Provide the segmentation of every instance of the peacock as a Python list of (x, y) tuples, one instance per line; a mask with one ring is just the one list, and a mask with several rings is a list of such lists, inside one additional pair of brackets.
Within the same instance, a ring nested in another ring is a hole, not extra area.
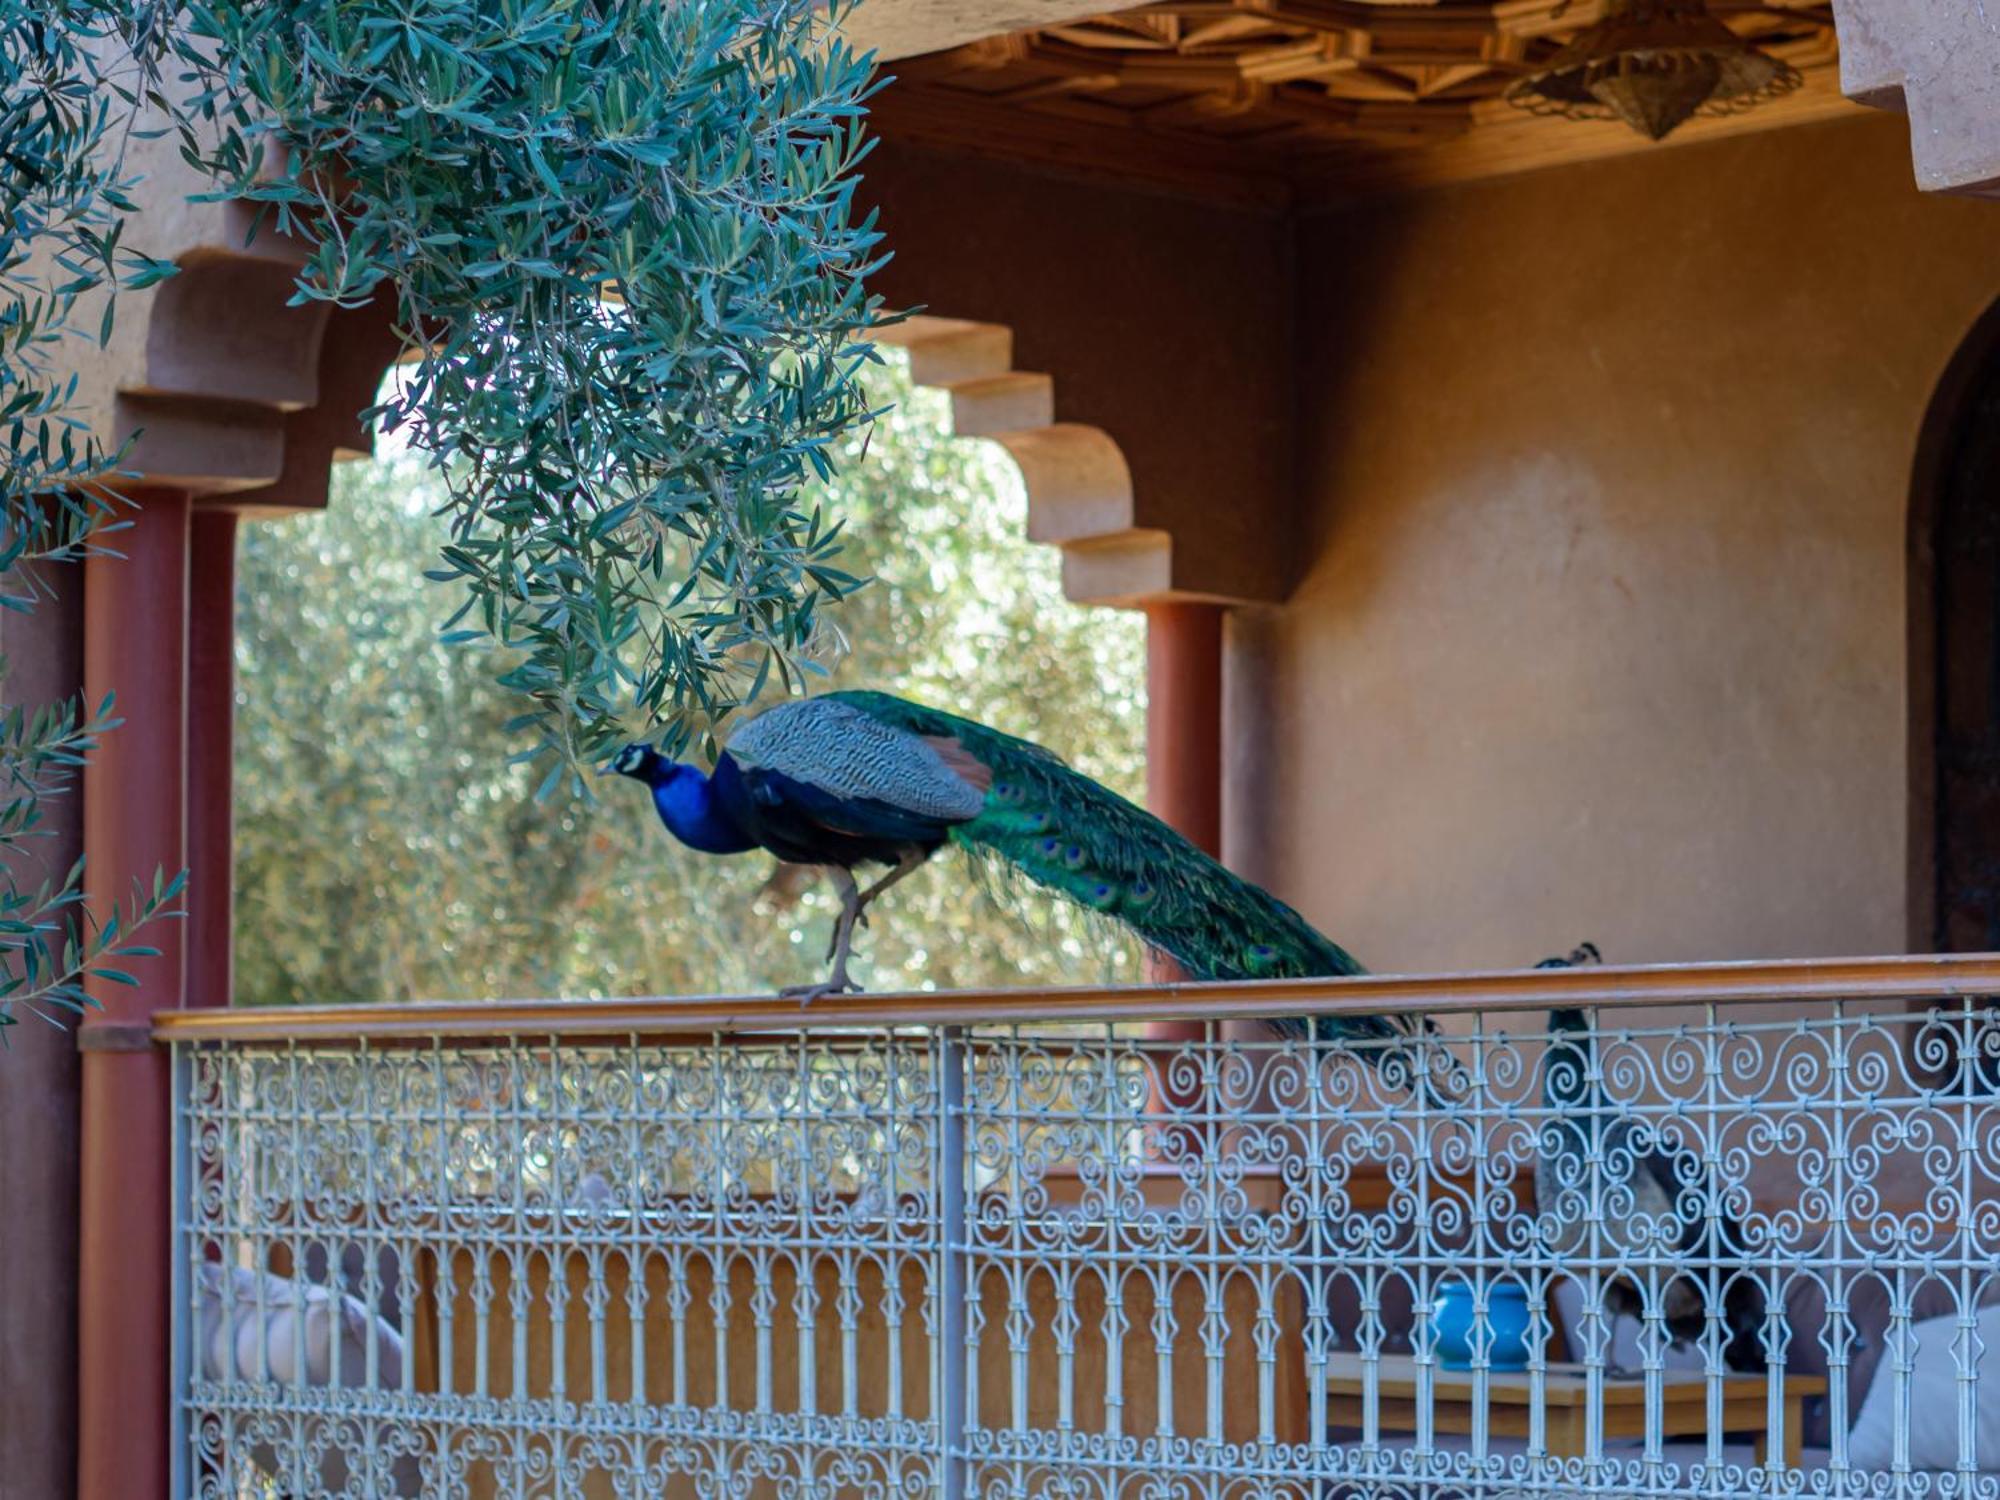
[[(1760, 1332), (1767, 1312), (1764, 1290), (1739, 1264), (1744, 1238), (1741, 1224), (1725, 1211), (1709, 1217), (1716, 1184), (1697, 1154), (1660, 1136), (1629, 1116), (1613, 1118), (1597, 1079), (1595, 1038), (1584, 1010), (1558, 1007), (1548, 1014), (1550, 1041), (1543, 1062), (1543, 1121), (1534, 1180), (1536, 1208), (1553, 1229), (1551, 1248), (1563, 1256), (1658, 1257), (1675, 1269), (1660, 1291), (1660, 1310), (1667, 1337), (1676, 1349), (1694, 1345), (1706, 1332), (1709, 1306), (1708, 1267), (1714, 1267), (1722, 1286), (1722, 1363), (1730, 1370), (1760, 1374), (1766, 1368)], [(1603, 1281), (1603, 1306), (1612, 1316), (1644, 1317), (1646, 1292), (1634, 1273), (1619, 1269)], [(1538, 968), (1598, 961), (1595, 947), (1587, 943), (1565, 959), (1547, 960)], [(1594, 1197), (1598, 1227), (1594, 1242), (1589, 1228)]]
[[(637, 743), (624, 747), (605, 768), (647, 784), (661, 821), (677, 840), (696, 851), (724, 855), (764, 849), (784, 861), (827, 868), (841, 895), (826, 980), (784, 991), (805, 1001), (858, 989), (847, 972), (854, 932), (870, 905), (948, 843), (993, 861), (1126, 928), (1203, 980), (1357, 975), (1362, 965), (1274, 896), (1233, 874), (1160, 821), (1072, 768), (1041, 746), (958, 716), (876, 691), (836, 691), (772, 707), (739, 725), (710, 774)], [(1329, 1017), (1314, 1024), (1295, 1018), (1271, 1023), (1284, 1036), (1382, 1043), (1368, 1052), (1379, 1063), (1398, 1042), (1433, 1030), (1412, 1017)], [(887, 869), (864, 887), (853, 872), (867, 864)], [(1402, 1057), (1389, 1071), (1406, 1075), (1410, 1060)]]

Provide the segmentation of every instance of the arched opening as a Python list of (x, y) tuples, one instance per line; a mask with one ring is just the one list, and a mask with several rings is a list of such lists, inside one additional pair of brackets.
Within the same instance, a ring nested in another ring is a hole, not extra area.
[(1909, 522), (1910, 877), (1909, 944), (1916, 951), (1963, 952), (2000, 950), (2000, 303), (1995, 303), (1967, 335), (1939, 383), (1920, 435)]
[[(768, 990), (814, 971), (835, 906), (822, 881), (763, 859), (709, 860), (673, 845), (627, 783), (602, 783), (594, 800), (534, 796), (538, 773), (509, 761), (521, 743), (505, 726), (519, 709), (484, 647), (441, 643), (436, 628), (460, 597), (424, 579), (447, 535), (436, 476), (390, 436), (372, 462), (340, 465), (327, 505), (244, 530), (235, 649), (240, 681), (235, 787), (236, 999), (249, 1003)], [(1001, 451), (950, 435), (959, 394), (917, 388), (902, 352), (890, 349), (870, 388), (885, 415), (841, 445), (839, 474), (818, 496), (848, 527), (843, 566), (876, 583), (828, 613), (821, 657), (841, 687), (877, 687), (945, 706), (1041, 739), (1114, 788), (1136, 796), (1144, 771), (1143, 630), (1136, 617), (1067, 603), (1057, 554), (1033, 543), (1035, 484)], [(1006, 899), (957, 860), (942, 859), (900, 889), (857, 953), (870, 988), (944, 988), (1137, 977), (1137, 950), (1076, 911)]]

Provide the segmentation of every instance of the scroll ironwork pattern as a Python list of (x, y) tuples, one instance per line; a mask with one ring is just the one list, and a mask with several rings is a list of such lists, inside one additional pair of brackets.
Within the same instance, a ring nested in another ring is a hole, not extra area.
[[(1401, 1064), (1212, 1024), (1187, 1041), (1115, 1025), (865, 1028), (666, 1041), (210, 1042), (179, 1047), (181, 1494), (298, 1496), (1079, 1497), (1118, 1500), (1327, 1495), (1974, 1496), (2000, 1500), (2000, 1377), (1983, 1360), (2000, 1331), (2000, 1042), (1983, 1007), (1956, 1001), (1927, 1011), (1857, 1003), (1465, 1015)], [(1453, 1097), (1403, 1089), (1413, 1075), (1455, 1079)]]

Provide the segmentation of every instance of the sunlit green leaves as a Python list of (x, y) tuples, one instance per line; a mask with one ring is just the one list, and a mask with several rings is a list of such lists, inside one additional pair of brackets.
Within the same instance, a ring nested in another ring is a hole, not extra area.
[(471, 597), (445, 627), (455, 641), (488, 637), (510, 654), (505, 684), (528, 699), (532, 747), (556, 775), (581, 769), (632, 732), (654, 733), (677, 749), (721, 718), (773, 670), (790, 680), (811, 669), (822, 642), (820, 611), (856, 583), (834, 560), (839, 543), (798, 495), (802, 481), (828, 473), (827, 446), (866, 414), (863, 333), (877, 316), (862, 284), (880, 237), (851, 207), (869, 65), (846, 49), (812, 0), (284, 0), (193, 0), (183, 59), (198, 85), (187, 146), (221, 178), (222, 190), (266, 204), (270, 222), (309, 243), (298, 295), (349, 305), (389, 295), (421, 358), (383, 414), (438, 465), (451, 538), (431, 576)]
[[(833, 39), (831, 14), (795, 0), (0, 0), (0, 607), (28, 609), (42, 596), (45, 565), (88, 556), (123, 522), (122, 502), (98, 484), (118, 466), (75, 412), (66, 341), (110, 338), (116, 306), (105, 290), (152, 286), (175, 268), (123, 243), (133, 203), (120, 152), (141, 99), (180, 132), (183, 157), (306, 247), (294, 300), (352, 305), (388, 297), (418, 361), (385, 412), (435, 464), (449, 535), (433, 570), (446, 640), (497, 642), (505, 685), (528, 702), (508, 732), (526, 736), (543, 793), (635, 730), (679, 747), (769, 680), (813, 670), (825, 646), (821, 609), (856, 585), (835, 559), (838, 533), (798, 496), (803, 481), (829, 474), (828, 447), (867, 412), (859, 379), (876, 310), (862, 286), (879, 237), (851, 211), (868, 66)], [(0, 884), (0, 1011), (82, 1004), (81, 975), (132, 947), (133, 926), (172, 908), (179, 882), (162, 878), (101, 920), (84, 915), (79, 870), (33, 893)], [(0, 771), (24, 831), (95, 730), (75, 707), (0, 724)]]
[[(117, 726), (108, 699), (91, 715), (72, 702), (31, 709), (18, 705), (0, 709), (0, 865), (10, 877), (0, 882), (0, 1043), (24, 1013), (51, 1019), (81, 1013), (93, 1004), (83, 987), (90, 976), (125, 985), (134, 981), (120, 965), (133, 958), (154, 956), (156, 950), (138, 943), (134, 934), (148, 923), (174, 912), (183, 879), (156, 874), (150, 887), (135, 885), (127, 904), (98, 914), (85, 907), (82, 861), (58, 877), (28, 888), (12, 878), (21, 855), (32, 853), (50, 800), (68, 791), (99, 738)], [(0, 657), (0, 684), (6, 680), (6, 660)]]

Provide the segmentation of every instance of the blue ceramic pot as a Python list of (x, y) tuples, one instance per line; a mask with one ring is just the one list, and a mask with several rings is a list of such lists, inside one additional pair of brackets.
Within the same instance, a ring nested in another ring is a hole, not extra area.
[[(1518, 1370), (1526, 1367), (1528, 1360), (1529, 1313), (1525, 1291), (1517, 1282), (1498, 1281), (1487, 1284), (1486, 1313), (1489, 1369)], [(1473, 1360), (1474, 1290), (1469, 1282), (1454, 1279), (1440, 1285), (1433, 1310), (1433, 1327), (1437, 1357), (1444, 1368), (1456, 1370), (1470, 1369)]]

